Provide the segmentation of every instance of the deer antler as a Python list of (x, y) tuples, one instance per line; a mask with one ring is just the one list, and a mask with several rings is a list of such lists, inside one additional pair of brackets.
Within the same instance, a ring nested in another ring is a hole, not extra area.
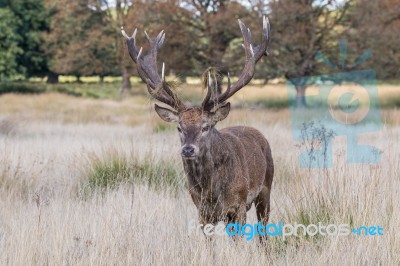
[(268, 46), (269, 40), (270, 26), (269, 21), (267, 17), (263, 17), (262, 41), (260, 45), (254, 47), (252, 43), (250, 29), (246, 27), (244, 23), (239, 19), (239, 24), (243, 37), (244, 41), (243, 46), (245, 50), (246, 58), (245, 65), (241, 73), (237, 82), (231, 86), (231, 83), (229, 73), (228, 74), (228, 85), (226, 91), (220, 94), (213, 98), (211, 91), (214, 89), (208, 86), (208, 92), (202, 104), (203, 109), (209, 111), (218, 105), (224, 102), (228, 99), (238, 91), (249, 83), (253, 77), (255, 72), (255, 67), (256, 63), (260, 60), (262, 56), (267, 54), (266, 50)]
[(162, 77), (159, 76), (157, 68), (157, 54), (165, 39), (165, 34), (162, 30), (155, 39), (151, 39), (147, 33), (145, 32), (146, 37), (150, 45), (150, 49), (147, 55), (142, 55), (142, 47), (138, 50), (136, 46), (136, 39), (137, 29), (133, 32), (132, 36), (128, 36), (121, 26), (121, 32), (125, 39), (130, 56), (137, 66), (138, 73), (141, 78), (147, 85), (148, 91), (152, 97), (170, 106), (176, 110), (181, 111), (186, 109), (186, 106), (179, 99), (175, 93), (171, 89), (165, 80), (165, 65), (163, 62), (162, 73)]

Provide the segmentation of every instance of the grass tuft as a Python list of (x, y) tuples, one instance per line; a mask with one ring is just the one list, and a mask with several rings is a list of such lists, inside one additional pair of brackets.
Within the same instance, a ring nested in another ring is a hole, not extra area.
[(185, 179), (180, 172), (177, 170), (175, 165), (165, 161), (157, 161), (147, 155), (142, 161), (133, 156), (122, 155), (114, 152), (110, 152), (105, 157), (89, 156), (89, 163), (85, 175), (85, 191), (105, 191), (110, 189), (114, 189), (123, 184), (139, 184), (147, 186), (152, 189), (157, 190), (170, 189), (174, 191), (185, 188)]

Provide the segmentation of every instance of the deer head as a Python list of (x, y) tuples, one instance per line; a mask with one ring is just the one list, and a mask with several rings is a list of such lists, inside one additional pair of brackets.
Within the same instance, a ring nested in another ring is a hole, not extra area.
[(254, 75), (256, 64), (266, 52), (268, 45), (270, 28), (268, 19), (264, 16), (263, 20), (262, 41), (260, 45), (254, 46), (252, 42), (250, 29), (247, 28), (243, 22), (239, 20), (239, 24), (244, 40), (243, 46), (245, 51), (246, 59), (244, 67), (236, 83), (231, 84), (229, 73), (227, 89), (223, 93), (216, 95), (212, 85), (210, 72), (206, 76), (207, 90), (207, 94), (200, 106), (191, 107), (187, 106), (179, 99), (170, 86), (165, 80), (165, 63), (162, 64), (161, 78), (158, 73), (157, 66), (157, 54), (163, 43), (165, 38), (165, 34), (162, 30), (155, 39), (150, 38), (146, 31), (145, 34), (150, 46), (148, 54), (142, 55), (142, 48), (138, 49), (136, 45), (136, 28), (132, 36), (128, 36), (122, 27), (122, 34), (125, 38), (130, 56), (137, 66), (138, 73), (141, 78), (147, 85), (148, 91), (153, 98), (171, 107), (171, 109), (165, 108), (155, 104), (155, 109), (157, 113), (164, 121), (177, 123), (177, 128), (180, 135), (182, 147), (181, 154), (184, 159), (191, 159), (196, 158), (205, 151), (210, 144), (211, 139), (210, 135), (217, 134), (217, 130), (213, 127), (219, 122), (228, 116), (230, 109), (230, 103), (226, 101), (238, 91), (249, 83)]

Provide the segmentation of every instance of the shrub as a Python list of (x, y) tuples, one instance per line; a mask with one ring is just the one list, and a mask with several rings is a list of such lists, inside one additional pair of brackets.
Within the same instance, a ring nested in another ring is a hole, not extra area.
[(288, 106), (288, 100), (286, 99), (257, 99), (257, 100), (246, 103), (245, 104), (246, 107), (250, 107), (253, 106), (261, 108), (281, 109), (287, 108)]
[(32, 94), (42, 93), (46, 91), (46, 88), (44, 84), (38, 83), (32, 83), (12, 82), (7, 82), (3, 83), (0, 83), (0, 94), (11, 93)]
[(69, 86), (61, 85), (49, 85), (49, 89), (52, 91), (68, 95), (72, 96), (81, 97), (83, 93), (72, 90)]
[(117, 89), (120, 84), (108, 83), (64, 83), (60, 84), (47, 84), (47, 91), (52, 92), (56, 92), (72, 96), (79, 97), (99, 99), (113, 98), (116, 99), (120, 96)]

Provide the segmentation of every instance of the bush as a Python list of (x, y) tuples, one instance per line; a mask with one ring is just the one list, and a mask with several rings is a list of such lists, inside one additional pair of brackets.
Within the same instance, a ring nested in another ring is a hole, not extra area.
[(46, 88), (44, 84), (38, 83), (32, 83), (12, 82), (7, 82), (3, 83), (0, 83), (0, 94), (11, 93), (32, 94), (42, 93), (46, 91)]
[(91, 98), (98, 99), (118, 98), (120, 96), (118, 92), (118, 88), (119, 84), (115, 83), (102, 83), (104, 84), (98, 83), (63, 83), (61, 84), (47, 84), (47, 91), (51, 92), (55, 92), (77, 97)]
[(49, 89), (49, 91), (53, 91), (59, 93), (65, 94), (70, 96), (81, 97), (82, 97), (82, 93), (80, 92), (75, 91), (66, 86), (56, 84), (58, 85), (48, 85)]
[(247, 102), (249, 103), (245, 103), (245, 106), (247, 107), (256, 106), (254, 107), (264, 108), (279, 109), (283, 109), (288, 108), (288, 100), (286, 99), (258, 99), (258, 100)]

